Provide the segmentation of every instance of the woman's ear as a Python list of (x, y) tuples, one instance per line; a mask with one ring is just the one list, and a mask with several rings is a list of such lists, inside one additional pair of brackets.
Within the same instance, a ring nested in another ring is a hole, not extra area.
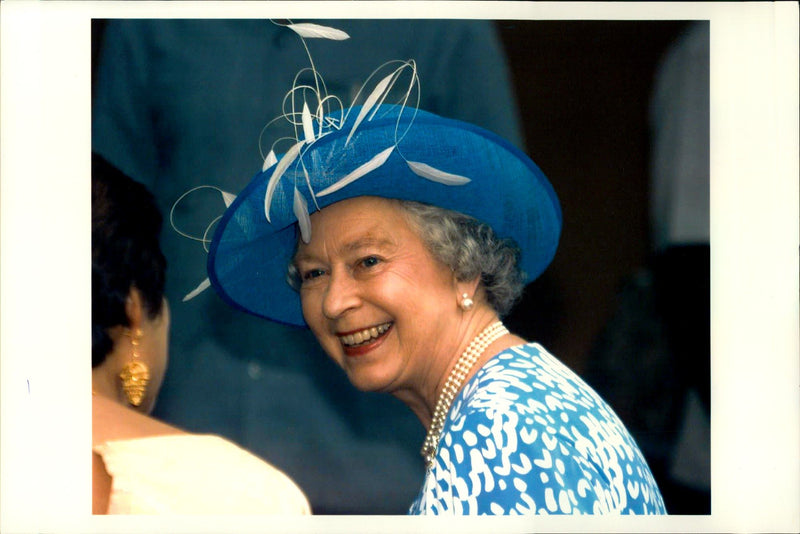
[(142, 327), (146, 315), (146, 311), (144, 305), (144, 301), (141, 292), (135, 287), (131, 285), (126, 301), (125, 306), (126, 314), (128, 318), (130, 327), (133, 331)]

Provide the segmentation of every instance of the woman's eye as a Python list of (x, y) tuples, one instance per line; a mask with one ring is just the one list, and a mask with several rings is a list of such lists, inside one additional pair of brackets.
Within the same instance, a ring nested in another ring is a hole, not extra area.
[(371, 256), (361, 259), (361, 263), (363, 266), (368, 268), (376, 266), (381, 261), (377, 257)]
[(324, 274), (324, 269), (310, 269), (303, 272), (302, 276), (302, 280), (306, 281), (307, 280), (311, 280), (320, 276)]

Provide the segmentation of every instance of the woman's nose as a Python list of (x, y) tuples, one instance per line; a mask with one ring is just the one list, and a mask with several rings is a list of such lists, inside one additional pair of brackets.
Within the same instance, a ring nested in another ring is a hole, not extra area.
[(324, 316), (329, 319), (335, 319), (341, 316), (349, 310), (357, 307), (360, 302), (357, 289), (357, 283), (348, 272), (339, 270), (331, 273), (329, 283), (322, 303)]

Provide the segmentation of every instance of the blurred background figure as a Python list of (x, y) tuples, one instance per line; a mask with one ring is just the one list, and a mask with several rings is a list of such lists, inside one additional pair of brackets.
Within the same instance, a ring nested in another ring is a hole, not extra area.
[[(268, 459), (290, 475), (306, 491), (315, 513), (404, 513), (417, 491), (424, 467), (417, 452), (425, 435), (416, 418), (392, 397), (360, 393), (350, 387), (345, 376), (324, 355), (307, 331), (264, 322), (228, 307), (210, 290), (184, 304), (180, 299), (205, 278), (205, 255), (198, 245), (169, 230), (162, 234), (162, 244), (171, 270), (165, 293), (173, 303), (170, 351), (174, 355), (154, 415), (192, 431), (218, 433)], [(212, 184), (228, 191), (240, 191), (262, 164), (258, 135), (267, 122), (281, 113), (280, 103), (298, 68), (309, 60), (293, 33), (265, 20), (116, 20), (96, 25), (97, 62), (93, 106), (93, 149), (154, 192), (160, 209), (166, 214), (181, 194), (198, 185)], [(489, 21), (350, 21), (324, 21), (352, 36), (350, 40), (309, 47), (329, 90), (347, 103), (376, 66), (387, 60), (415, 58), (422, 85), (420, 108), (479, 125), (523, 146), (514, 98), (499, 38)], [(183, 230), (198, 236), (211, 218), (202, 208), (210, 203), (196, 195), (198, 202), (184, 201), (174, 212)]]
[(651, 231), (652, 256), (649, 265), (632, 276), (618, 294), (619, 307), (594, 348), (587, 373), (628, 424), (645, 453), (659, 483), (668, 511), (673, 514), (709, 514), (710, 510), (710, 254), (709, 225), (710, 177), (709, 134), (709, 25), (707, 20), (691, 24), (668, 49), (658, 70), (650, 108), (652, 143), (649, 219)]
[(227, 513), (308, 514), (309, 506), (305, 496), (285, 474), (225, 439), (212, 435), (193, 435), (148, 416), (154, 405), (167, 367), (171, 309), (163, 295), (167, 264), (158, 243), (163, 220), (153, 196), (143, 185), (130, 179), (100, 157), (94, 155), (92, 163), (92, 372), (93, 514)]

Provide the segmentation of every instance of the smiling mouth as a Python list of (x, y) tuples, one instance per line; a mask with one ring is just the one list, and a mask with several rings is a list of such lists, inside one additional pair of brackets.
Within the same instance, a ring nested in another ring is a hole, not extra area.
[(386, 323), (355, 332), (344, 335), (338, 335), (339, 339), (343, 346), (347, 348), (360, 346), (369, 344), (382, 336), (391, 328), (392, 324), (390, 321)]

